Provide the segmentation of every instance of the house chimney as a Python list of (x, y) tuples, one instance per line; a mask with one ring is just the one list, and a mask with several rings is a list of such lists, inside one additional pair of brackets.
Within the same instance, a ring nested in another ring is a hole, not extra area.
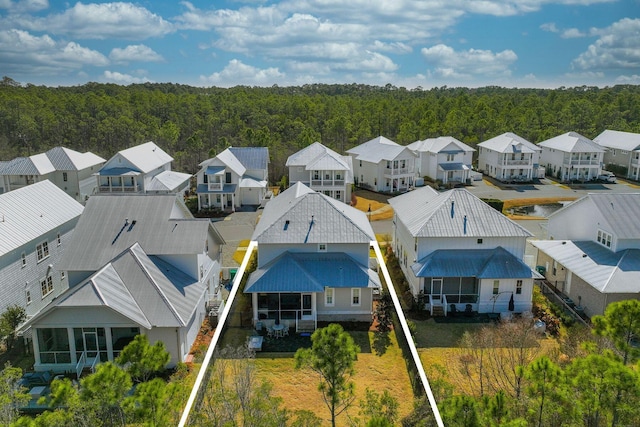
[(454, 203), (455, 203), (453, 199), (451, 202), (451, 218), (454, 218)]

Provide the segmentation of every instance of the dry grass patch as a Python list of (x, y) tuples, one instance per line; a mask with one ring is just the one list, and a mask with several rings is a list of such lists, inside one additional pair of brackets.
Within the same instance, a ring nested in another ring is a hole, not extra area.
[[(385, 389), (398, 400), (400, 418), (408, 415), (413, 409), (413, 395), (405, 363), (401, 351), (398, 347), (395, 332), (390, 334), (390, 345), (382, 356), (372, 352), (374, 332), (356, 332), (348, 331), (362, 348), (355, 366), (356, 373), (353, 379), (356, 385), (356, 402), (348, 411), (353, 416), (358, 416), (360, 400), (364, 399), (365, 393), (367, 387), (381, 393)], [(323, 401), (322, 396), (318, 390), (319, 376), (313, 372), (305, 369), (296, 370), (293, 355), (285, 358), (268, 358), (260, 357), (256, 359), (258, 378), (266, 381), (273, 385), (273, 395), (283, 398), (283, 406), (292, 411), (305, 409), (311, 410), (318, 416), (325, 420), (329, 420), (329, 412)], [(343, 414), (337, 418), (337, 426), (348, 426), (347, 415)], [(361, 344), (364, 340), (369, 342), (368, 348)]]
[(371, 221), (391, 219), (393, 216), (393, 209), (389, 204), (380, 202), (375, 200), (367, 199), (362, 197), (356, 196), (356, 203), (355, 208), (363, 212), (368, 214), (370, 207), (372, 214), (371, 212), (370, 219)]

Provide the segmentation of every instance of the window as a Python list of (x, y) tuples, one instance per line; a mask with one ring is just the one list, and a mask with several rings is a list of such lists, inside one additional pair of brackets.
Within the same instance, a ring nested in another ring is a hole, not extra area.
[(231, 172), (226, 172), (225, 175), (225, 183), (229, 184), (232, 183), (232, 177)]
[(37, 257), (38, 263), (49, 256), (48, 244), (49, 243), (45, 241), (38, 245), (37, 246), (36, 250), (37, 254)]
[(48, 276), (40, 282), (41, 286), (42, 298), (46, 297), (47, 295), (53, 291), (53, 284), (52, 277)]
[(523, 280), (517, 280), (516, 283), (516, 294), (520, 295), (522, 292)]
[(207, 184), (208, 182), (208, 176), (209, 175), (205, 174), (203, 176), (203, 183)]
[(498, 295), (499, 293), (499, 280), (494, 280), (493, 285), (493, 295)]
[(26, 293), (25, 297), (26, 299), (26, 303), (28, 306), (31, 302), (31, 295), (29, 290), (27, 290)]
[(59, 232), (57, 234), (57, 245), (60, 246), (61, 244), (61, 236)]
[(68, 174), (67, 172), (63, 172), (63, 181), (66, 182), (68, 181)]
[(338, 200), (342, 200), (342, 195), (340, 190), (338, 190), (334, 193), (336, 194), (335, 198)]
[(314, 170), (316, 171), (313, 171), (313, 179), (315, 180), (319, 180), (320, 178), (320, 174), (318, 170)]
[(325, 243), (321, 243), (319, 244), (318, 245), (318, 252), (326, 252), (327, 250), (327, 244)]
[(477, 244), (481, 244), (483, 243), (483, 239), (482, 238), (478, 238), (477, 240)]
[(611, 245), (612, 235), (601, 230), (598, 230), (597, 235), (597, 242), (609, 248), (611, 247)]
[(22, 267), (25, 267), (27, 263), (26, 256), (27, 255), (23, 252), (21, 255), (21, 259)]
[(453, 161), (455, 157), (455, 155), (453, 154), (447, 154), (446, 161)]
[(335, 179), (337, 180), (341, 180), (342, 178), (342, 176), (340, 172), (336, 172), (335, 175)]
[(61, 281), (63, 281), (65, 279), (66, 275), (65, 271), (61, 271), (60, 276)]
[(359, 160), (359, 167), (362, 167), (362, 160)]
[(335, 305), (334, 298), (334, 288), (330, 288), (328, 287), (326, 288), (325, 289), (325, 305), (328, 306), (333, 306)]
[(352, 288), (351, 293), (351, 305), (354, 306), (359, 306), (361, 305), (360, 292), (360, 288)]

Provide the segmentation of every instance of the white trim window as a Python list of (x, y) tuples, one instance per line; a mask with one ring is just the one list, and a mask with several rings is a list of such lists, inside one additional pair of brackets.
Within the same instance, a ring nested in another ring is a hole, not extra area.
[(48, 295), (53, 291), (53, 283), (52, 276), (47, 276), (46, 278), (42, 279), (40, 283), (41, 285), (42, 298), (44, 298)]
[(597, 242), (611, 249), (611, 245), (612, 235), (603, 231), (604, 230), (598, 230), (597, 235)]
[(31, 294), (29, 290), (27, 290), (25, 291), (26, 305), (27, 305), (31, 304), (32, 300), (31, 298)]
[(361, 304), (361, 289), (359, 288), (352, 288), (351, 291), (351, 306), (360, 306)]
[(319, 243), (318, 246), (318, 252), (327, 252), (327, 244), (325, 243)]
[(523, 280), (519, 280), (521, 279), (517, 280), (516, 281), (516, 291), (515, 293), (519, 295), (522, 294)]
[(324, 294), (325, 298), (325, 306), (335, 306), (335, 300), (334, 295), (335, 297), (335, 292), (334, 288), (327, 287)]
[(22, 252), (21, 255), (21, 266), (22, 268), (26, 267), (27, 263), (26, 255), (25, 252)]
[(61, 244), (61, 235), (59, 231), (57, 234), (57, 245), (60, 246)]
[(45, 259), (49, 256), (48, 242), (46, 241), (45, 241), (37, 245), (36, 249), (37, 257), (37, 261), (39, 262)]
[(500, 282), (499, 280), (494, 280), (493, 283), (493, 295), (497, 295), (499, 294)]

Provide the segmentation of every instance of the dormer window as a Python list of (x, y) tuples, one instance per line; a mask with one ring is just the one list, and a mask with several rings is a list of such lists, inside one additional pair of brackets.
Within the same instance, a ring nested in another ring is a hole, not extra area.
[(597, 242), (601, 244), (606, 247), (611, 248), (612, 235), (603, 231), (604, 230), (598, 230), (597, 235)]

